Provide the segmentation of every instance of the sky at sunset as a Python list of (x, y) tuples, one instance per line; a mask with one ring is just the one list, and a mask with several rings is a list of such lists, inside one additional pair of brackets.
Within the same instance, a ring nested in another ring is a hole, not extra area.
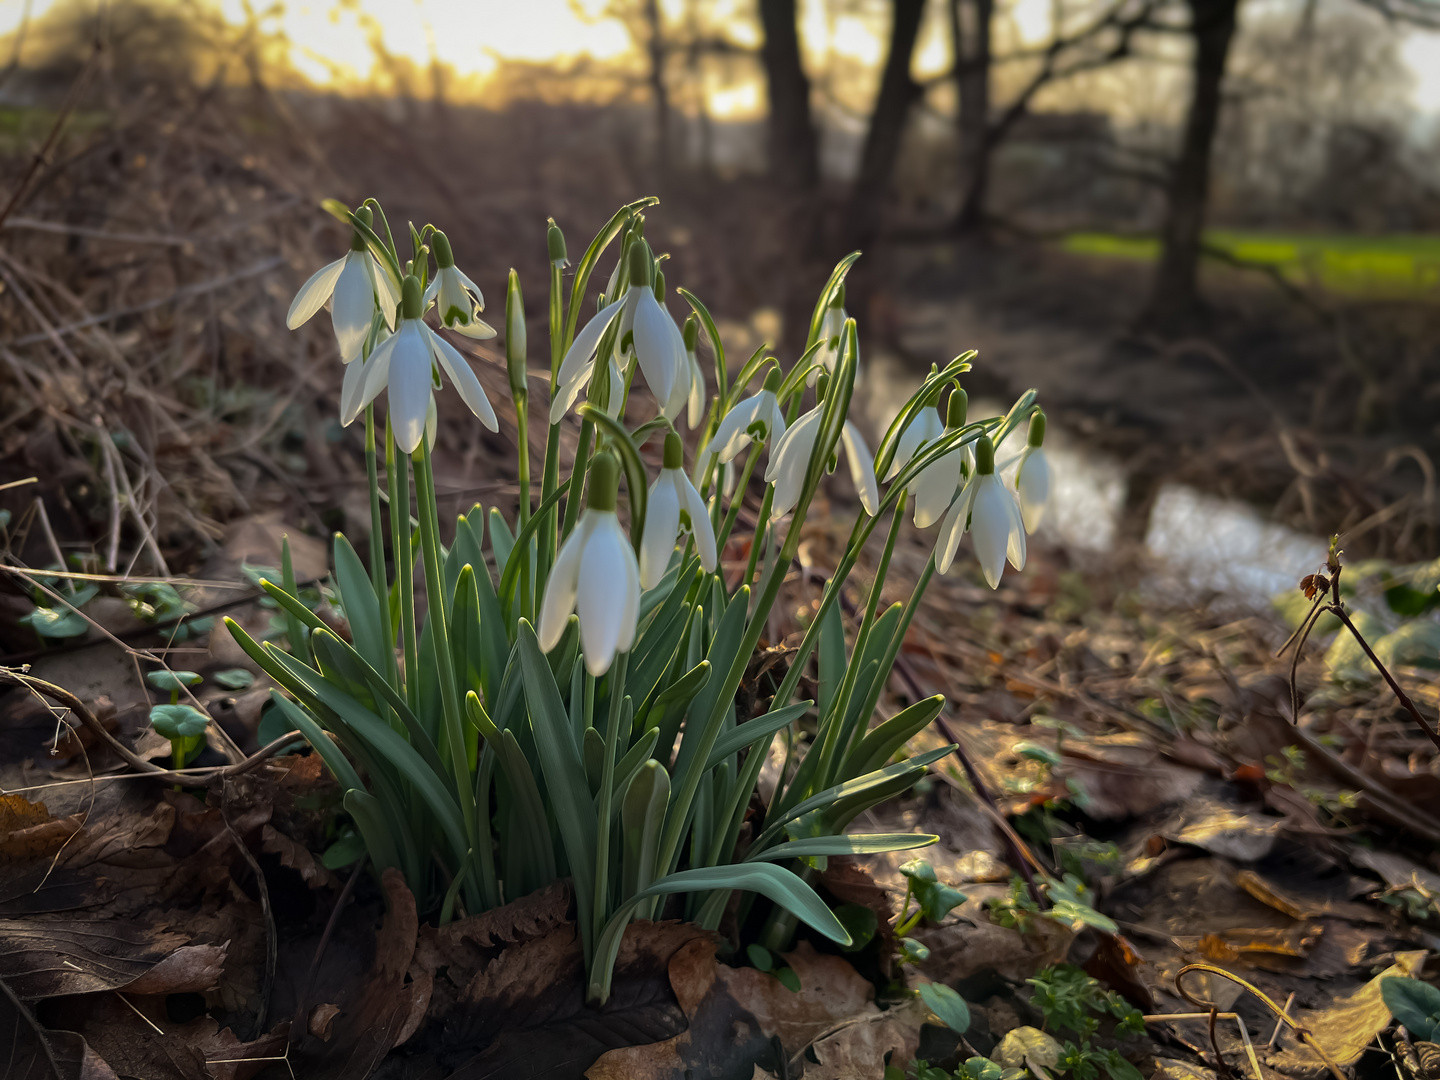
[[(462, 76), (484, 79), (503, 58), (541, 63), (570, 61), (587, 56), (602, 61), (620, 59), (632, 46), (623, 23), (605, 15), (606, 0), (286, 0), (280, 27), (292, 43), (292, 63), (315, 83), (326, 84), (338, 70), (350, 81), (364, 82), (374, 62), (365, 27), (373, 21), (383, 27), (387, 50), (424, 66), (435, 56)], [(827, 17), (822, 3), (802, 3), (802, 33), (808, 49), (870, 64), (878, 63), (883, 52), (882, 28), (872, 20), (850, 15)], [(1413, 104), (1422, 112), (1440, 115), (1440, 34), (1410, 32), (1402, 50), (1414, 76)], [(710, 88), (709, 107), (716, 116), (754, 117), (764, 107), (759, 85), (751, 83)], [(710, 6), (725, 21), (731, 38), (744, 45), (759, 44), (751, 0), (723, 0)], [(1052, 0), (1018, 0), (1013, 16), (1021, 35), (1038, 40), (1046, 30)], [(948, 63), (943, 36), (932, 34), (921, 42), (916, 64), (921, 73), (940, 73)], [(21, 21), (27, 0), (0, 0), (0, 34), (10, 33)], [(217, 0), (228, 19), (243, 21), (244, 0)], [(31, 17), (42, 16), (57, 0), (29, 0)], [(677, 19), (684, 10), (683, 0), (661, 0), (661, 8)]]

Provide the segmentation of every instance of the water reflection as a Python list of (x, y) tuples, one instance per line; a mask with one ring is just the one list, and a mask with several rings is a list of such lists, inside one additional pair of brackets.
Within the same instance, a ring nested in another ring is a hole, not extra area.
[[(1228, 606), (1269, 611), (1271, 596), (1293, 587), (1300, 577), (1319, 568), (1328, 548), (1322, 539), (1267, 521), (1259, 510), (1245, 503), (1204, 494), (1183, 484), (1164, 484), (1154, 502), (1144, 536), (1144, 549), (1151, 559), (1142, 586), (1146, 592), (1180, 602), (1217, 596)], [(1122, 461), (1087, 448), (1079, 438), (1057, 427), (1052, 416), (1046, 442), (1054, 486), (1051, 502), (1036, 539), (1068, 548), (1082, 567), (1115, 550), (1128, 485)], [(882, 432), (891, 421), (913, 388), (913, 378), (897, 363), (878, 358), (870, 367), (861, 396), (873, 432)], [(972, 420), (1001, 415), (1009, 403), (976, 398), (969, 405)]]

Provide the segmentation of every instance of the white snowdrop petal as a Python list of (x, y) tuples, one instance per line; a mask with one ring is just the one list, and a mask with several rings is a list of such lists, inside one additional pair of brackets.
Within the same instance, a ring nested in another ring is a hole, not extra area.
[(629, 546), (612, 512), (587, 511), (595, 516), (596, 521), (582, 551), (575, 609), (580, 621), (580, 639), (587, 669), (597, 677), (609, 669), (617, 651), (627, 599), (628, 581), (624, 566), (626, 550)]
[(361, 409), (360, 400), (364, 388), (367, 364), (362, 360), (346, 365), (342, 383), (340, 403), (340, 414), (342, 426), (348, 426), (356, 417)]
[(616, 644), (616, 652), (628, 652), (634, 644), (637, 626), (641, 591), (638, 566), (632, 548), (617, 524), (616, 529), (621, 533), (622, 549), (625, 553), (624, 566), (624, 573), (626, 584), (625, 602), (621, 614), (619, 632)]
[(485, 392), (467, 361), (448, 341), (426, 326), (423, 332), (428, 336), (433, 354), (442, 368), (448, 375), (464, 402), (489, 430), (498, 432), (498, 420)]
[(704, 500), (689, 478), (681, 470), (676, 470), (675, 483), (692, 524), (692, 530), (702, 567), (708, 573), (713, 573), (718, 565), (717, 543), (711, 518)]
[(913, 522), (917, 528), (927, 528), (941, 518), (960, 485), (962, 456), (958, 451), (951, 451), (923, 469), (914, 482), (914, 507)]
[(1016, 484), (1025, 531), (1033, 534), (1042, 520), (1051, 493), (1052, 477), (1050, 466), (1042, 448), (1037, 447), (1028, 452), (1022, 460), (1016, 479)]
[(472, 317), (468, 324), (457, 323), (449, 329), (464, 336), (477, 340), (487, 340), (497, 337), (497, 330), (477, 317)]
[(347, 257), (342, 257), (316, 271), (302, 286), (295, 296), (287, 314), (286, 326), (293, 330), (307, 321), (330, 299), (336, 283), (347, 263)]
[(401, 302), (401, 298), (394, 284), (383, 266), (379, 264), (373, 255), (369, 255), (368, 267), (375, 292), (375, 296), (389, 329), (393, 332), (396, 326), (397, 310)]
[(687, 399), (687, 425), (693, 432), (703, 420), (705, 410), (707, 389), (704, 375), (697, 358), (693, 354), (689, 354), (690, 378), (690, 388)]
[[(359, 397), (352, 402), (352, 410), (341, 421), (347, 425), (352, 422), (364, 407), (374, 401), (382, 389), (387, 388), (391, 360), (398, 341), (398, 335), (393, 335), (388, 337), (375, 348), (368, 360), (364, 361), (363, 381), (359, 391)], [(350, 367), (358, 367), (357, 363)]]
[(937, 568), (941, 574), (947, 574), (952, 566), (961, 539), (966, 529), (973, 504), (975, 489), (975, 482), (973, 476), (950, 507), (942, 521), (937, 539), (936, 556)]
[(561, 364), (558, 376), (560, 382), (569, 382), (579, 370), (590, 362), (606, 329), (619, 313), (623, 304), (610, 304), (592, 317), (576, 335)]
[(633, 329), (635, 354), (652, 396), (661, 404), (668, 402), (677, 373), (677, 358), (674, 353), (674, 322), (648, 289), (640, 289), (640, 297), (636, 300)]
[(1010, 491), (1000, 484), (1000, 489), (1004, 493), (1008, 525), (1008, 531), (1006, 553), (1008, 560), (1017, 571), (1024, 570), (1027, 554), (1026, 534), (1020, 509)]
[(537, 631), (538, 640), (542, 650), (548, 652), (556, 646), (563, 635), (570, 614), (574, 611), (576, 603), (580, 562), (585, 540), (589, 532), (589, 522), (583, 519), (561, 547), (550, 572), (542, 600)]
[(994, 473), (979, 477), (974, 496), (970, 529), (977, 559), (987, 582), (992, 589), (997, 588), (1003, 572), (1011, 530), (1011, 518), (1008, 493)]
[(751, 438), (748, 429), (755, 420), (760, 402), (753, 397), (741, 402), (731, 409), (721, 420), (714, 435), (705, 449), (705, 453), (717, 453), (721, 463), (728, 463), (747, 445)]
[(484, 297), (480, 289), (474, 281), (456, 267), (452, 270), (456, 278), (461, 285), (472, 294), (475, 306), (477, 310), (483, 311), (485, 307)]
[(797, 420), (795, 424), (775, 441), (771, 441), (771, 455), (764, 478), (768, 482), (773, 482), (780, 474), (781, 468), (788, 459), (797, 456), (802, 459), (801, 470), (807, 464), (817, 436), (823, 406), (816, 406)]
[(556, 395), (551, 404), (549, 423), (553, 425), (558, 423), (575, 403), (588, 384), (594, 367), (593, 361), (573, 373), (568, 381), (562, 381), (557, 386)]
[[(676, 421), (689, 399), (693, 374), (688, 362), (682, 362), (677, 367), (670, 394), (661, 410), (662, 415), (673, 422)], [(683, 338), (678, 343), (683, 357)], [(677, 337), (680, 332), (676, 329)]]
[(841, 440), (843, 444), (852, 479), (863, 507), (869, 515), (875, 516), (880, 510), (880, 499), (872, 455), (861, 434), (854, 424), (847, 420), (842, 429)]
[(422, 438), (431, 389), (431, 350), (421, 335), (427, 332), (417, 320), (407, 320), (395, 337), (389, 364), (389, 407), (392, 427), (397, 446), (409, 455), (419, 447)]
[(370, 277), (366, 268), (367, 254), (353, 252), (346, 257), (345, 264), (335, 283), (332, 295), (331, 319), (342, 361), (350, 363), (361, 355), (375, 309), (375, 301)]
[(679, 532), (681, 504), (675, 487), (668, 474), (669, 470), (663, 470), (650, 489), (646, 505), (645, 526), (642, 538), (639, 562), (640, 582), (643, 589), (653, 589), (664, 576)]

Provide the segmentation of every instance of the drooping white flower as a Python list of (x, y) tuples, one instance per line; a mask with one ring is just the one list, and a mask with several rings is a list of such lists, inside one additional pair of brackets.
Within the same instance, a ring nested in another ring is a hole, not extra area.
[[(845, 290), (842, 283), (822, 317), (820, 336), (822, 344), (815, 357), (820, 366), (812, 369), (807, 376), (807, 386), (813, 386), (822, 372), (833, 375), (838, 363), (844, 326), (848, 316), (844, 308)], [(857, 358), (855, 381), (858, 386), (860, 378), (860, 372)]]
[(559, 643), (571, 612), (578, 615), (581, 646), (587, 671), (597, 678), (609, 670), (617, 653), (628, 651), (634, 642), (640, 599), (640, 576), (635, 554), (615, 512), (618, 479), (616, 462), (609, 453), (601, 452), (591, 462), (586, 510), (557, 554), (542, 600), (538, 629), (539, 644), (547, 653)]
[(1025, 532), (1019, 509), (1014, 496), (995, 471), (994, 448), (989, 436), (982, 436), (976, 443), (976, 468), (970, 479), (945, 515), (937, 543), (936, 568), (945, 575), (953, 563), (961, 537), (967, 530), (972, 534), (977, 560), (991, 589), (998, 588), (1006, 558), (1017, 571), (1023, 569), (1026, 558)]
[(1026, 532), (1033, 534), (1041, 521), (1051, 493), (1052, 483), (1051, 469), (1043, 449), (1047, 421), (1044, 412), (1038, 409), (1031, 416), (1025, 450), (1021, 453), (1015, 476), (1015, 485)]
[[(389, 277), (370, 252), (360, 234), (353, 234), (351, 249), (346, 255), (315, 272), (298, 291), (287, 314), (286, 326), (293, 330), (306, 322), (324, 306), (330, 304), (332, 324), (342, 360), (348, 364), (360, 357), (377, 305), (389, 327), (394, 329), (396, 308), (400, 302)], [(363, 207), (357, 214), (368, 226), (370, 210)]]
[(340, 413), (342, 425), (347, 426), (355, 420), (364, 405), (363, 396), (366, 384), (366, 375), (371, 369), (375, 354), (390, 337), (390, 332), (381, 326), (374, 347), (369, 355), (346, 365), (342, 385), (340, 404)]
[(718, 558), (713, 526), (706, 504), (683, 469), (683, 446), (679, 436), (672, 431), (666, 436), (662, 471), (649, 491), (639, 560), (641, 585), (645, 589), (654, 588), (664, 576), (678, 536), (685, 530), (692, 532), (702, 567), (708, 574), (715, 570)]
[(433, 235), (432, 242), (438, 269), (434, 278), (427, 287), (424, 296), (425, 305), (435, 301), (443, 326), (470, 338), (484, 340), (496, 337), (497, 331), (479, 318), (479, 312), (484, 310), (484, 298), (478, 286), (456, 267), (452, 249), (445, 234), (437, 230)]
[(690, 375), (690, 387), (687, 399), (687, 422), (690, 429), (695, 430), (703, 420), (706, 402), (706, 386), (705, 377), (697, 356), (699, 324), (698, 319), (692, 314), (686, 321), (682, 333)]
[[(776, 520), (788, 513), (797, 505), (803, 490), (809, 460), (819, 433), (823, 401), (798, 419), (773, 446), (765, 477), (766, 481), (774, 484), (771, 513), (772, 520)], [(863, 508), (872, 516), (878, 513), (880, 505), (878, 485), (874, 471), (873, 458), (859, 430), (847, 418), (842, 429), (838, 448), (842, 449)]]
[(363, 387), (351, 413), (341, 419), (349, 424), (358, 412), (388, 386), (390, 420), (397, 446), (407, 453), (413, 453), (422, 439), (434, 384), (431, 377), (435, 364), (450, 378), (467, 407), (492, 431), (498, 431), (498, 420), (486, 394), (469, 365), (458, 351), (422, 321), (424, 304), (418, 279), (411, 275), (404, 281), (402, 315), (397, 332), (376, 348), (366, 363)]
[(720, 463), (728, 463), (738, 455), (752, 439), (769, 440), (773, 448), (786, 435), (786, 423), (776, 395), (782, 381), (778, 369), (773, 369), (768, 373), (760, 392), (734, 406), (720, 420), (716, 432), (702, 453), (718, 453)]
[[(913, 522), (918, 528), (927, 528), (939, 520), (953, 501), (966, 471), (973, 472), (973, 452), (968, 444), (947, 451), (920, 471), (912, 483), (914, 501)], [(957, 387), (951, 394), (947, 403), (947, 421), (941, 431), (954, 431), (964, 427), (968, 400), (964, 390)], [(927, 408), (926, 412), (934, 415), (938, 424), (938, 412)], [(897, 470), (893, 468), (887, 479), (892, 479)], [(907, 462), (913, 454), (907, 455)]]
[(901, 470), (914, 456), (921, 446), (938, 438), (944, 433), (945, 428), (933, 404), (927, 403), (916, 416), (912, 418), (900, 434), (890, 469), (884, 478), (887, 483), (895, 478)]
[[(602, 308), (576, 335), (561, 364), (557, 377), (556, 393), (551, 405), (550, 424), (556, 424), (579, 398), (590, 381), (596, 360), (596, 351), (605, 332), (617, 315), (621, 314), (624, 304), (612, 303)], [(611, 375), (611, 400), (618, 407), (619, 394), (614, 392), (619, 373), (612, 354), (608, 359)]]
[[(624, 299), (625, 311), (620, 333), (622, 344), (628, 334), (634, 355), (651, 394), (663, 408), (671, 402), (672, 391), (683, 370), (688, 370), (683, 339), (674, 321), (656, 297), (656, 286), (651, 279), (651, 264), (644, 244), (638, 241), (631, 245), (629, 286)], [(657, 278), (663, 289), (663, 274)]]

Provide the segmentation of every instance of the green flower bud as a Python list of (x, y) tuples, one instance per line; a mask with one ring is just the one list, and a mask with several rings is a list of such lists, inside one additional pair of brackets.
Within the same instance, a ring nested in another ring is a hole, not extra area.
[(597, 511), (615, 511), (618, 487), (618, 467), (615, 457), (607, 451), (599, 453), (593, 458), (589, 468), (589, 485), (587, 495), (587, 505), (589, 509)]
[(646, 245), (637, 237), (630, 245), (629, 256), (629, 282), (632, 287), (648, 286), (651, 281), (650, 273), (651, 264)]
[(657, 266), (655, 270), (654, 291), (657, 301), (663, 305), (665, 296), (666, 287), (665, 276), (662, 270)]
[(698, 347), (699, 325), (698, 317), (693, 313), (686, 319), (683, 329), (683, 336), (685, 347), (688, 352), (694, 353)]
[(663, 464), (663, 469), (683, 469), (683, 443), (678, 433), (671, 431), (666, 434), (664, 445)]
[(993, 474), (995, 469), (994, 446), (993, 442), (989, 436), (981, 436), (975, 444), (976, 466), (977, 474), (982, 475)]
[(816, 382), (816, 396), (817, 404), (825, 400), (830, 382), (830, 373), (822, 371), (819, 375)]
[(1027, 446), (1037, 448), (1043, 446), (1047, 424), (1046, 414), (1038, 407), (1031, 415), (1028, 432)]
[(782, 373), (778, 367), (771, 367), (768, 372), (763, 383), (763, 389), (774, 393), (778, 393), (783, 381)]
[(643, 215), (637, 214), (632, 220), (630, 226), (631, 234), (637, 238), (644, 238), (644, 232), (645, 220)]
[[(366, 239), (358, 229), (353, 229), (352, 232), (351, 251), (366, 251), (368, 245)], [(355, 216), (365, 227), (371, 227), (373, 223), (373, 211), (367, 206), (362, 206), (355, 211)]]
[(431, 245), (439, 268), (444, 269), (454, 266), (455, 262), (452, 249), (447, 237), (442, 231), (436, 230), (433, 234)]
[(552, 217), (548, 220), (547, 237), (547, 249), (549, 258), (552, 264), (558, 268), (568, 267), (569, 263), (565, 239), (562, 231)]
[(948, 398), (946, 414), (946, 427), (953, 430), (963, 427), (966, 421), (968, 406), (968, 395), (964, 389), (957, 386), (952, 391)]
[(419, 278), (412, 274), (407, 274), (402, 285), (402, 318), (409, 319), (418, 319), (422, 317), (424, 308), (423, 299), (423, 291)]
[(512, 394), (517, 398), (527, 394), (526, 371), (527, 334), (522, 294), (518, 273), (512, 268), (509, 274), (506, 302), (506, 352), (507, 368)]

